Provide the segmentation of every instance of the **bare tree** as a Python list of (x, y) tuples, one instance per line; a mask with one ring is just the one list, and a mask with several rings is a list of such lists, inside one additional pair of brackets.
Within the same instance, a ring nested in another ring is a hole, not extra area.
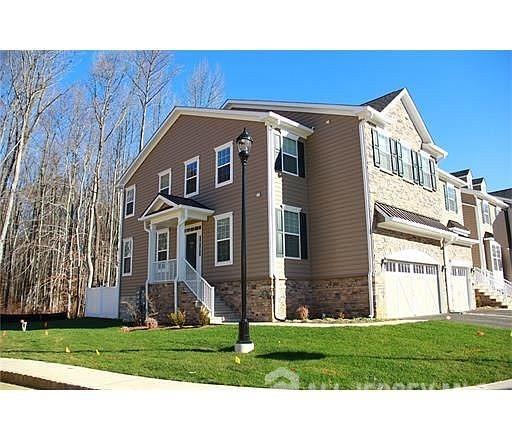
[(130, 58), (134, 67), (129, 74), (135, 96), (136, 96), (140, 107), (140, 122), (139, 151), (143, 149), (144, 144), (148, 113), (149, 108), (155, 100), (164, 92), (178, 72), (178, 68), (173, 65), (173, 55), (167, 52), (156, 50), (146, 50), (132, 53)]
[(61, 52), (51, 51), (32, 51), (16, 52), (12, 51), (2, 53), (2, 65), (6, 69), (5, 78), (12, 93), (11, 110), (14, 116), (15, 134), (11, 140), (14, 161), (12, 167), (12, 178), (0, 235), (0, 268), (3, 264), (6, 237), (11, 223), (14, 202), (20, 179), (21, 166), (27, 145), (41, 117), (48, 109), (63, 93), (56, 86), (56, 81), (65, 68)]
[(224, 76), (218, 64), (212, 71), (207, 60), (202, 60), (195, 68), (187, 83), (187, 96), (186, 101), (189, 106), (194, 107), (219, 108), (224, 100)]
[(126, 96), (121, 96), (126, 70), (119, 53), (100, 54), (95, 62), (88, 87), (90, 95), (91, 105), (96, 123), (96, 139), (97, 145), (90, 204), (89, 207), (87, 241), (87, 255), (88, 273), (87, 286), (92, 288), (95, 272), (93, 258), (94, 252), (93, 245), (95, 241), (95, 231), (97, 211), (97, 204), (104, 150), (107, 143), (114, 132), (122, 122), (126, 114), (127, 104)]

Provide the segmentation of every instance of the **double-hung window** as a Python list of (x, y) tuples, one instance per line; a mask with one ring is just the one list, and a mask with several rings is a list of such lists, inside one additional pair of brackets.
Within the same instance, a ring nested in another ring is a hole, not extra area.
[(159, 173), (158, 177), (159, 179), (159, 192), (162, 192), (167, 194), (171, 194), (171, 170), (169, 169)]
[(156, 250), (155, 248), (156, 256), (156, 261), (160, 262), (165, 261), (169, 259), (169, 235), (168, 230), (157, 230), (156, 233)]
[(132, 273), (132, 268), (133, 246), (133, 237), (123, 239), (122, 244), (122, 276), (130, 276)]
[(402, 154), (403, 174), (403, 178), (411, 182), (413, 181), (413, 172), (412, 157), (411, 150), (410, 148), (403, 145), (402, 146)]
[(491, 245), (492, 267), (493, 271), (501, 271), (503, 270), (502, 261), (501, 246), (499, 244), (495, 243), (491, 243)]
[(422, 178), (423, 186), (428, 189), (432, 190), (433, 189), (432, 184), (431, 169), (430, 160), (430, 156), (422, 151), (420, 153), (421, 169), (423, 174)]
[(134, 212), (135, 206), (135, 185), (133, 185), (125, 189), (125, 218), (128, 218), (133, 216), (135, 211)]
[(374, 164), (384, 170), (391, 173), (393, 172), (393, 168), (391, 151), (390, 140), (388, 136), (381, 130), (376, 129), (372, 129), (372, 142), (374, 158)]
[(457, 193), (455, 188), (452, 184), (448, 183), (446, 183), (444, 188), (445, 190), (445, 206), (448, 211), (451, 211), (456, 213), (458, 212)]
[(222, 214), (215, 216), (215, 235), (216, 239), (215, 248), (215, 265), (218, 266), (228, 265), (233, 263), (233, 219), (232, 212)]
[(184, 195), (187, 197), (193, 196), (199, 194), (199, 158), (198, 156), (185, 162), (185, 170)]
[(490, 215), (489, 204), (487, 201), (483, 200), (481, 204), (482, 216), (482, 220), (484, 224), (489, 224), (491, 223), (490, 219)]
[(298, 175), (298, 153), (297, 140), (286, 136), (284, 136), (282, 140), (282, 149), (283, 171), (284, 171), (294, 175)]
[(217, 188), (229, 184), (233, 182), (233, 143), (231, 142), (229, 143), (215, 148), (216, 161), (216, 165), (215, 186)]
[(289, 207), (284, 207), (281, 209), (276, 209), (276, 253), (277, 257), (284, 257), (294, 259), (303, 259), (307, 258), (307, 234), (305, 214), (301, 212), (301, 208)]
[(304, 146), (304, 142), (299, 139), (299, 137), (287, 132), (283, 130), (280, 132), (276, 130), (273, 134), (274, 149), (275, 155), (275, 170), (296, 176), (305, 177), (305, 167)]

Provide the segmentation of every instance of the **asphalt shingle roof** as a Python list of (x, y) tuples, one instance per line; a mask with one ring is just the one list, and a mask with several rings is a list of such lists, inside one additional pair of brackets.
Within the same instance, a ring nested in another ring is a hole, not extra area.
[(375, 110), (380, 111), (384, 110), (393, 100), (403, 89), (404, 88), (397, 90), (377, 98), (364, 103), (361, 105), (366, 105), (370, 106), (375, 109)]

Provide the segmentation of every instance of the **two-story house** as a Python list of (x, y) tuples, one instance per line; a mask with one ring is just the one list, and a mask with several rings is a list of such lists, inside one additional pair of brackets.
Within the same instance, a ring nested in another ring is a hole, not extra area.
[(508, 214), (506, 201), (488, 193), (485, 178), (475, 178), (469, 169), (452, 172), (452, 175), (462, 180), (465, 184), (461, 189), (463, 209), (464, 224), (470, 231), (470, 237), (476, 240), (476, 244), (472, 249), (472, 258), (474, 270), (475, 286), (477, 290), (477, 295), (488, 295), (504, 304), (509, 304), (505, 293), (512, 290), (504, 276), (504, 262), (507, 266), (506, 271), (510, 271), (508, 253), (506, 223), (505, 218)]
[(495, 235), (495, 239), (501, 244), (502, 250), (503, 272), (505, 279), (512, 283), (512, 200), (512, 188), (505, 189), (491, 192), (489, 194), (497, 198), (506, 204), (506, 208), (502, 209), (497, 215), (493, 227)]
[(124, 193), (124, 215), (120, 226), (122, 240), (120, 289), (121, 317), (127, 318), (127, 305), (136, 301), (138, 290), (142, 287), (161, 318), (176, 308), (185, 308), (192, 316), (198, 305), (205, 305), (215, 319), (240, 308), (240, 166), (233, 141), (245, 126), (254, 138), (247, 174), (248, 286), (250, 320), (290, 319), (299, 305), (308, 305), (312, 315), (391, 318), (434, 314), (452, 310), (467, 310), (475, 306), (471, 287), (472, 245), (477, 242), (463, 225), (461, 189), (465, 182), (439, 169), (438, 164), (448, 153), (435, 144), (406, 88), (360, 105), (341, 105), (239, 100), (228, 100), (221, 110), (176, 107), (119, 181)]

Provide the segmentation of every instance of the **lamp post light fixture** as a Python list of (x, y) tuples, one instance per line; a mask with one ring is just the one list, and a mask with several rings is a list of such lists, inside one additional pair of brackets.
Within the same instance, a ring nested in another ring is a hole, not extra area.
[(248, 160), (253, 142), (253, 140), (245, 127), (243, 131), (236, 139), (236, 143), (241, 163), (242, 181), (242, 189), (241, 238), (241, 318), (239, 324), (239, 331), (238, 340), (235, 345), (235, 352), (242, 353), (247, 353), (254, 350), (254, 343), (250, 340), (249, 329), (249, 322), (247, 316), (247, 283), (246, 274), (247, 270), (246, 257), (246, 169)]

